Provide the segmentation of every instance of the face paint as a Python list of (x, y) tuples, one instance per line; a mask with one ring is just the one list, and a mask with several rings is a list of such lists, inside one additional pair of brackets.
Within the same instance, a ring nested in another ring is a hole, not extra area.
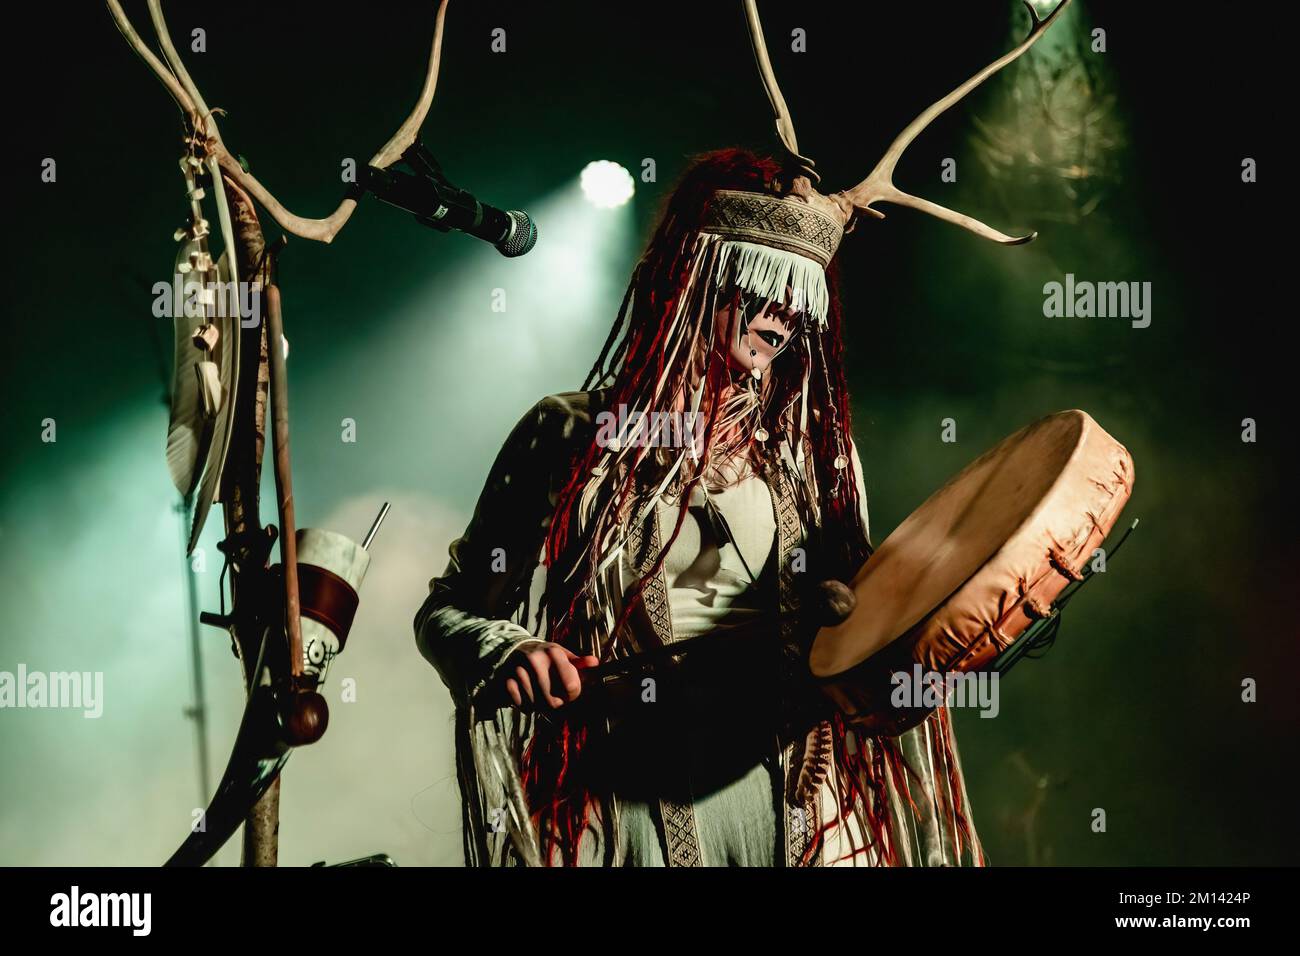
[(740, 369), (757, 371), (760, 376), (765, 373), (780, 353), (784, 351), (800, 332), (805, 318), (801, 311), (793, 310), (781, 302), (766, 300), (742, 290), (737, 307), (728, 306), (719, 312), (719, 317), (727, 320), (721, 327), (730, 329), (729, 350), (733, 365)]

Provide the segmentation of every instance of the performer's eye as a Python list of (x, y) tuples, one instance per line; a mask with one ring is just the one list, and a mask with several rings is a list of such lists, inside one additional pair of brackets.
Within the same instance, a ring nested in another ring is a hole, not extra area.
[(792, 340), (804, 329), (807, 318), (806, 313), (800, 310), (784, 310), (777, 313), (769, 312), (769, 316), (778, 324), (786, 339)]
[(779, 349), (786, 337), (772, 330), (762, 330), (756, 333), (756, 334), (773, 349)]

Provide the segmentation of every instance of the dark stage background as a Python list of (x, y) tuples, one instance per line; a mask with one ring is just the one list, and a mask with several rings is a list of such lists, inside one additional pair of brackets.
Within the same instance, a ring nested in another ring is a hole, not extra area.
[[(976, 819), (994, 864), (1279, 864), (1295, 860), (1295, 728), (1294, 505), (1284, 498), (1284, 460), (1294, 441), (1289, 194), (1272, 131), (1292, 114), (1289, 42), (1255, 8), (1079, 0), (1036, 49), (936, 122), (904, 155), (898, 185), (1010, 231), (1039, 228), (1036, 243), (1007, 249), (895, 206), (845, 240), (840, 256), (855, 420), (877, 543), (945, 479), (997, 440), (1047, 412), (1083, 407), (1133, 452), (1139, 478), (1125, 517), (1142, 519), (1123, 555), (1071, 605), (1057, 647), (1006, 680), (998, 719), (956, 714)], [(414, 648), (409, 622), (469, 512), (506, 430), (541, 395), (577, 387), (606, 331), (657, 206), (691, 153), (732, 144), (771, 147), (770, 119), (736, 3), (455, 3), (449, 9), (442, 75), (424, 137), (453, 179), (494, 203), (531, 209), (542, 231), (536, 252), (512, 262), (466, 237), (438, 235), (369, 200), (330, 247), (295, 239), (281, 260), (293, 390), (295, 472), (299, 522), (359, 536), (381, 499), (396, 507), (379, 541), (348, 651), (331, 670), (331, 733), (290, 761), (284, 780), (281, 862), (295, 864), (388, 851), (402, 864), (459, 862), (449, 697)], [(150, 318), (153, 282), (168, 280), (183, 203), (177, 111), (95, 3), (48, 3), (16, 13), (5, 70), (6, 243), (0, 669), (104, 671), (105, 713), (0, 712), (0, 863), (159, 863), (180, 841), (201, 798), (196, 770), (180, 522), (163, 461), (166, 321)], [(278, 197), (300, 215), (326, 215), (341, 197), (340, 160), (369, 157), (408, 112), (423, 74), (434, 4), (176, 3), (166, 5), (177, 44), (202, 26), (208, 52), (183, 54), (210, 105), (223, 107), (222, 135)], [(773, 59), (805, 152), (816, 158), (827, 191), (856, 183), (916, 113), (1021, 38), (1027, 19), (1016, 3), (761, 4)], [(1043, 317), (1043, 283), (1079, 279), (1151, 283), (1152, 321)], [(243, 696), (225, 636), (208, 629), (204, 652), (214, 779), (230, 746)], [(574, 192), (578, 173), (590, 159), (615, 159), (637, 174), (648, 156), (658, 171), (620, 211), (590, 210)], [(204, 608), (217, 607), (216, 512), (198, 575)], [(357, 703), (336, 702), (340, 677), (357, 680)], [(1260, 183), (1242, 183), (1244, 158), (1258, 160)], [(808, 53), (790, 51), (792, 29), (806, 29)], [(507, 52), (490, 51), (492, 28), (506, 29)], [(1244, 679), (1258, 681), (1258, 703), (1241, 702)], [(1089, 50), (1092, 28), (1105, 29), (1106, 53)], [(57, 182), (40, 182), (44, 158), (57, 160)], [(957, 182), (939, 180), (943, 159), (956, 159)], [(356, 421), (357, 442), (340, 440), (342, 419)], [(1258, 442), (1242, 442), (1245, 418), (1258, 422)], [(57, 442), (41, 441), (43, 419), (57, 422)], [(1107, 832), (1092, 832), (1093, 809), (1106, 810)], [(939, 440), (946, 418), (956, 420), (957, 442)], [(147, 36), (143, 2), (126, 7)], [(507, 291), (507, 311), (491, 311), (496, 288)]]

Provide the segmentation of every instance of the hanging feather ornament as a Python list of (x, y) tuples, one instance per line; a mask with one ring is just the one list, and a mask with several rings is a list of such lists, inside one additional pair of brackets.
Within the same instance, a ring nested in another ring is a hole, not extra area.
[(172, 272), (170, 314), (172, 318), (174, 337), (174, 359), (166, 459), (172, 482), (183, 497), (189, 497), (197, 486), (212, 434), (213, 415), (207, 412), (199, 383), (209, 376), (200, 367), (217, 348), (218, 342), (213, 340), (207, 350), (198, 346), (196, 324), (207, 320), (187, 313), (198, 309), (188, 307), (187, 290), (195, 290), (216, 279), (216, 271), (212, 263), (208, 246), (209, 224), (203, 216), (202, 205), (204, 190), (197, 182), (202, 163), (188, 152), (180, 161), (190, 205), (190, 215), (187, 225), (177, 230), (174, 237), (179, 243)]
[(183, 498), (193, 498), (194, 516), (187, 550), (193, 550), (216, 495), (233, 424), (231, 413), (239, 367), (240, 312), (237, 279), (226, 251), (215, 261), (210, 248), (211, 225), (204, 213), (204, 200), (209, 198), (208, 184), (212, 184), (223, 235), (230, 236), (229, 215), (215, 162), (206, 163), (190, 149), (180, 160), (189, 206), (189, 221), (173, 235), (179, 244), (173, 267), (170, 310), (173, 322), (174, 354), (166, 460), (171, 480)]

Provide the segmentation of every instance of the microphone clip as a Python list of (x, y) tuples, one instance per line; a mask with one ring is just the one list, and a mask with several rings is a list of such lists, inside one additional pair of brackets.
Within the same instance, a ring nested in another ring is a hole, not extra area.
[(472, 194), (453, 185), (443, 173), (437, 161), (423, 144), (417, 140), (403, 152), (397, 164), (384, 170), (367, 165), (356, 188), (362, 193), (369, 191), (382, 201), (412, 214), (419, 223), (442, 232), (457, 230), (492, 244), (504, 257), (515, 257), (527, 253), (536, 243), (537, 231), (529, 216), (520, 210), (505, 211), (481, 202)]
[[(383, 169), (368, 165), (364, 168), (360, 184), (363, 193), (370, 192), (381, 201), (410, 213), (422, 224), (443, 232), (478, 224), (482, 218), (482, 207), (471, 194), (453, 185), (444, 174), (438, 161), (420, 140), (416, 140), (393, 166)], [(399, 164), (405, 165), (409, 171), (397, 168)]]

